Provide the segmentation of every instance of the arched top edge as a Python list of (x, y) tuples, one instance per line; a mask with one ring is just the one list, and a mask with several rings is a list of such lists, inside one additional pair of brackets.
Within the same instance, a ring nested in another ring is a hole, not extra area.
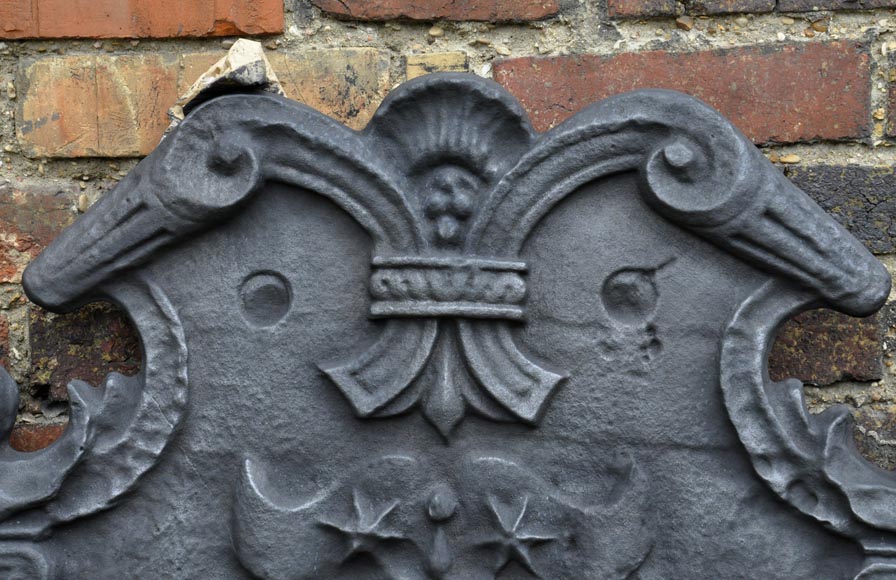
[[(853, 439), (851, 415), (846, 407), (834, 407), (819, 415), (811, 415), (805, 405), (802, 382), (794, 379), (774, 383), (767, 374), (768, 353), (779, 326), (794, 315), (820, 305), (814, 295), (777, 279), (760, 286), (742, 302), (729, 324), (723, 339), (719, 366), (722, 391), (727, 412), (751, 458), (756, 473), (785, 501), (839, 533), (858, 541), (867, 552), (893, 553), (896, 548), (896, 512), (893, 499), (896, 495), (896, 476), (861, 457)], [(802, 500), (808, 491), (816, 501), (809, 503)]]
[(487, 207), (474, 226), (471, 249), (493, 238), (504, 237), (517, 252), (537, 222), (565, 197), (587, 183), (620, 171), (633, 171), (638, 175), (641, 195), (648, 206), (669, 221), (757, 268), (789, 280), (810, 291), (822, 304), (851, 315), (865, 316), (878, 310), (888, 297), (892, 280), (884, 267), (864, 246), (791, 182), (734, 126), (708, 104), (680, 92), (662, 89), (645, 89), (613, 96), (589, 106), (540, 137), (490, 194)]
[(520, 103), (509, 91), (495, 81), (467, 73), (456, 73), (444, 72), (425, 75), (405, 82), (390, 92), (384, 99), (363, 132), (376, 132), (384, 122), (390, 119), (396, 109), (405, 106), (410, 102), (428, 98), (433, 95), (448, 94), (455, 98), (470, 99), (480, 102), (491, 102), (502, 109), (508, 118), (513, 118), (522, 130), (534, 136), (536, 133), (531, 124), (528, 115)]
[(318, 192), (334, 201), (369, 231), (379, 247), (403, 246), (416, 248), (420, 238), (395, 174), (367, 147), (360, 134), (308, 106), (277, 96), (264, 94), (223, 95), (200, 105), (143, 161), (61, 235), (26, 268), (22, 282), (30, 299), (51, 310), (68, 310), (98, 295), (100, 287), (119, 273), (150, 260), (162, 248), (221, 221), (255, 196), (265, 182), (282, 182)]
[[(886, 298), (891, 282), (881, 263), (790, 182), (729, 122), (704, 102), (674, 90), (646, 89), (617, 95), (590, 105), (548, 132), (536, 134), (518, 100), (496, 82), (467, 74), (441, 73), (410, 80), (387, 96), (364, 131), (355, 131), (303, 104), (276, 95), (243, 93), (219, 96), (200, 105), (143, 162), (63, 234), (26, 269), (23, 283), (30, 298), (51, 309), (64, 309), (81, 302), (113, 275), (152, 258), (158, 249), (225, 218), (252, 197), (266, 181), (280, 181), (312, 189), (336, 202), (373, 235), (377, 255), (424, 255), (435, 252), (512, 258), (537, 222), (574, 189), (609, 172), (637, 171), (645, 201), (657, 213), (762, 269), (796, 280), (832, 307), (854, 315), (874, 312)], [(476, 189), (469, 229), (458, 234), (460, 240), (440, 240), (427, 221), (425, 198), (438, 179)]]
[[(632, 170), (655, 176), (670, 168), (676, 175), (664, 185), (683, 185), (687, 187), (673, 187), (685, 196), (676, 203), (665, 203), (655, 198), (650, 205), (679, 225), (719, 223), (734, 217), (745, 199), (743, 183), (752, 176), (743, 168), (762, 157), (743, 135), (716, 111), (697, 99), (676, 91), (661, 89), (643, 89), (610, 97), (586, 107), (559, 125), (540, 135), (489, 196), (489, 210), (480, 215), (474, 228), (474, 238), (491, 236), (501, 230), (512, 232), (513, 244), (518, 247), (534, 222), (574, 189), (607, 174), (596, 169), (601, 163), (614, 171)], [(657, 153), (662, 153), (671, 144), (689, 156), (680, 167), (669, 168), (666, 154), (658, 171), (646, 171), (645, 162)], [(702, 203), (692, 203), (713, 187), (723, 189)], [(648, 184), (648, 193), (656, 191), (656, 184)], [(523, 221), (526, 227), (517, 227)]]

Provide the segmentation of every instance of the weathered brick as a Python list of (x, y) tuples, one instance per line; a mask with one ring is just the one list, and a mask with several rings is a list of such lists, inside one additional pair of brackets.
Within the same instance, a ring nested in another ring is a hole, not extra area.
[(785, 169), (785, 174), (861, 241), (873, 252), (883, 254), (896, 252), (896, 176), (892, 167), (872, 167), (853, 165), (814, 165), (810, 166), (790, 166)]
[(66, 428), (66, 424), (48, 424), (32, 425), (22, 424), (14, 427), (10, 437), (10, 444), (13, 449), (22, 452), (34, 452), (45, 448), (59, 438)]
[(229, 35), (254, 35), (279, 33), (283, 31), (284, 13), (282, 0), (132, 0), (125, 2), (118, 0), (0, 0), (0, 38), (62, 38), (83, 37), (98, 38), (195, 37)]
[(859, 451), (866, 457), (885, 469), (896, 470), (896, 447), (893, 443), (896, 439), (896, 404), (884, 401), (874, 402), (873, 393), (869, 392), (866, 403), (852, 410), (856, 421), (855, 438)]
[(0, 0), (0, 37), (5, 38), (18, 38), (24, 36), (37, 29), (37, 16), (35, 12), (35, 0)]
[(64, 156), (83, 154), (95, 150), (98, 144), (98, 118), (96, 92), (96, 57), (73, 57), (44, 59), (20, 67), (17, 86), (22, 96), (18, 100), (16, 129), (19, 142), (26, 155), (43, 156)]
[(32, 386), (43, 385), (48, 386), (48, 400), (53, 401), (67, 401), (66, 387), (71, 380), (78, 379), (97, 386), (109, 372), (134, 373), (139, 369), (141, 355), (137, 334), (128, 320), (121, 312), (108, 305), (93, 304), (67, 315), (51, 315), (36, 306), (31, 307), (29, 319), (29, 333), (32, 366), (31, 370)]
[(784, 12), (802, 12), (826, 10), (867, 10), (881, 8), (886, 8), (896, 6), (896, 1), (892, 0), (780, 0), (777, 6), (778, 10)]
[(19, 283), (25, 266), (34, 257), (66, 226), (72, 222), (76, 216), (74, 208), (74, 196), (76, 189), (71, 185), (55, 187), (45, 183), (41, 184), (15, 185), (11, 184), (0, 185), (0, 283)]
[[(145, 155), (155, 147), (168, 124), (167, 110), (198, 76), (223, 55), (224, 51), (212, 53), (168, 54), (147, 54), (120, 56), (76, 56), (48, 57), (22, 63), (18, 75), (17, 136), (24, 153), (32, 157), (127, 157)], [(370, 48), (304, 51), (299, 53), (272, 52), (269, 57), (288, 95), (357, 128), (365, 125), (388, 88), (388, 62), (378, 50)]]
[(554, 15), (560, 10), (557, 0), (418, 0), (414, 1), (400, 0), (312, 0), (313, 4), (334, 16), (356, 20), (386, 20), (393, 19), (436, 20), (513, 21), (539, 20)]
[(23, 93), (17, 108), (17, 136), (26, 155), (38, 157), (127, 156), (145, 155), (155, 147), (167, 123), (166, 110), (177, 98), (178, 57), (174, 55), (142, 54), (125, 56), (70, 56), (45, 58), (25, 64), (20, 68), (18, 85)]
[(825, 385), (844, 380), (870, 381), (880, 379), (882, 375), (882, 333), (878, 317), (854, 318), (826, 309), (821, 309), (802, 313), (789, 321), (780, 329), (769, 357), (769, 372), (774, 381), (792, 377), (817, 385)]
[(341, 48), (329, 50), (314, 50), (297, 54), (278, 52), (269, 55), (270, 62), (276, 73), (287, 96), (329, 115), (355, 129), (364, 128), (389, 89), (389, 64), (387, 56), (372, 48)]
[(468, 71), (468, 62), (467, 55), (462, 52), (447, 52), (443, 53), (434, 53), (409, 55), (405, 57), (405, 74), (407, 81), (427, 74), (437, 72), (464, 72)]
[(608, 16), (615, 18), (632, 18), (666, 16), (672, 16), (681, 14), (698, 15), (708, 15), (734, 13), (761, 13), (774, 11), (776, 6), (776, 0), (688, 0), (684, 2), (677, 0), (607, 0)]
[[(389, 59), (377, 50), (370, 48), (341, 48), (293, 53), (280, 51), (268, 53), (267, 56), (287, 96), (329, 115), (356, 129), (364, 127), (389, 89)], [(192, 83), (224, 54), (207, 52), (190, 54), (183, 57), (183, 78), (178, 91), (182, 94)]]
[(891, 52), (888, 56), (888, 69), (886, 73), (888, 84), (888, 96), (884, 127), (886, 135), (892, 138), (896, 136), (896, 53)]
[(762, 13), (775, 11), (776, 5), (776, 0), (692, 0), (687, 3), (686, 13), (693, 15), (709, 15), (735, 13)]
[(683, 4), (677, 0), (607, 0), (607, 8), (609, 16), (615, 18), (624, 18), (647, 17), (670, 16), (677, 15), (683, 13)]
[(764, 13), (776, 11), (785, 12), (801, 12), (827, 10), (866, 10), (891, 7), (896, 6), (896, 0), (781, 0), (777, 2), (773, 0), (608, 0), (608, 16), (615, 18), (631, 18), (669, 16), (681, 14), (700, 15), (710, 15), (734, 13)]
[(4, 369), (8, 369), (10, 365), (10, 361), (9, 357), (10, 351), (10, 326), (9, 321), (5, 313), (0, 312), (0, 364)]
[(234, 36), (276, 34), (284, 31), (284, 0), (215, 0), (215, 18), (213, 35)]
[(863, 138), (869, 135), (871, 75), (868, 47), (857, 41), (766, 46), (683, 53), (654, 51), (607, 56), (591, 55), (511, 58), (494, 64), (494, 78), (516, 95), (531, 115), (537, 129), (545, 130), (558, 124), (589, 103), (614, 94), (640, 88), (665, 88), (678, 90), (697, 96), (719, 110), (757, 143), (776, 142), (784, 143), (820, 139), (848, 139)]

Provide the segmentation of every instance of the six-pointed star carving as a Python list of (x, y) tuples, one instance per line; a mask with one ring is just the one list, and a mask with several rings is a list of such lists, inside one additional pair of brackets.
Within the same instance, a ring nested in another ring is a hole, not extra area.
[(352, 493), (354, 509), (354, 519), (340, 525), (329, 521), (321, 520), (320, 524), (328, 528), (334, 529), (345, 538), (347, 549), (342, 558), (343, 563), (357, 554), (366, 553), (376, 555), (376, 547), (385, 541), (405, 539), (404, 537), (395, 532), (385, 529), (381, 525), (383, 521), (400, 503), (396, 500), (379, 510), (375, 509), (374, 505), (355, 489)]
[(501, 528), (501, 535), (480, 542), (480, 546), (491, 547), (495, 548), (498, 558), (498, 570), (502, 569), (511, 561), (515, 561), (536, 577), (543, 578), (534, 568), (530, 552), (533, 547), (556, 540), (556, 537), (525, 532), (523, 522), (528, 508), (529, 496), (525, 495), (522, 505), (517, 514), (512, 507), (503, 505), (493, 496), (489, 497), (488, 503)]

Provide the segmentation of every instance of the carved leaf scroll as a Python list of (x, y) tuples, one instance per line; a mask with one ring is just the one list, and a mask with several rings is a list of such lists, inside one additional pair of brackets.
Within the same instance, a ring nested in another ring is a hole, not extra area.
[(860, 542), (868, 555), (894, 557), (896, 550), (896, 477), (863, 460), (855, 447), (852, 416), (845, 406), (834, 407), (817, 416), (810, 415), (806, 409), (801, 382), (793, 379), (777, 383), (768, 378), (766, 355), (777, 327), (794, 314), (811, 307), (817, 300), (806, 293), (794, 293), (781, 282), (770, 282), (757, 291), (743, 304), (729, 327), (723, 346), (721, 363), (722, 386), (729, 413), (753, 461), (754, 468), (776, 493), (800, 510), (831, 528)]
[[(138, 277), (108, 290), (131, 314), (139, 316), (146, 366), (135, 378), (111, 373), (100, 388), (94, 388), (80, 380), (69, 384), (71, 410), (69, 424), (61, 438), (45, 450), (34, 453), (19, 453), (8, 447), (8, 429), (2, 433), (4, 448), (0, 456), (0, 492), (5, 502), (5, 512), (0, 512), (0, 519), (11, 514), (19, 514), (15, 520), (0, 521), (0, 536), (33, 536), (44, 533), (51, 527), (111, 507), (117, 499), (134, 487), (142, 475), (154, 465), (171, 438), (185, 411), (187, 402), (186, 343), (177, 314), (163, 293), (149, 281)], [(4, 371), (0, 378), (3, 398), (11, 402), (17, 402), (17, 387)], [(0, 410), (9, 412), (2, 417), (15, 417), (17, 404)]]
[[(6, 374), (0, 377), (0, 568), (31, 577), (51, 577), (54, 567), (32, 540), (46, 537), (54, 527), (115, 506), (159, 460), (188, 412), (187, 341), (177, 310), (156, 282), (140, 273), (164, 248), (235, 216), (269, 184), (283, 183), (324, 196), (350, 215), (372, 236), (369, 316), (381, 320), (379, 341), (346, 349), (338, 361), (316, 361), (346, 399), (353, 421), (397, 416), (417, 408), (442, 433), (441, 448), (454, 451), (454, 432), (470, 409), (487, 420), (540, 427), (567, 374), (518, 345), (516, 327), (526, 323), (529, 265), (519, 256), (535, 226), (563, 200), (589, 182), (626, 172), (637, 174), (640, 199), (660, 216), (767, 274), (771, 281), (745, 300), (731, 322), (721, 347), (721, 382), (726, 408), (755, 469), (772, 490), (795, 508), (861, 544), (868, 561), (856, 579), (891, 577), (896, 563), (896, 478), (864, 463), (851, 444), (848, 414), (840, 409), (815, 418), (806, 413), (797, 382), (771, 383), (763, 366), (775, 326), (790, 314), (818, 303), (852, 314), (868, 314), (884, 303), (890, 284), (886, 271), (862, 246), (779, 173), (738, 131), (707, 105), (670, 91), (637, 91), (595, 104), (544, 135), (535, 134), (518, 103), (496, 84), (465, 75), (431, 75), (393, 90), (365, 131), (357, 133), (304, 106), (270, 95), (225, 95), (198, 106), (155, 151), (27, 268), (23, 282), (31, 299), (59, 311), (96, 299), (116, 300), (133, 318), (143, 339), (145, 368), (134, 378), (111, 375), (98, 390), (73, 382), (71, 424), (60, 441), (36, 455), (16, 454), (6, 445), (17, 405), (17, 389)], [(511, 566), (541, 578), (629, 578), (645, 563), (651, 548), (647, 475), (630, 459), (620, 461), (618, 492), (606, 500), (575, 498), (506, 450), (462, 450), (449, 474), (417, 450), (356, 465), (309, 497), (293, 498), (254, 461), (246, 461), (233, 502), (233, 541), (239, 561), (255, 576), (274, 579), (327, 578), (365, 564), (394, 577), (492, 579)], [(653, 271), (620, 271), (603, 294), (622, 324), (636, 284), (649, 294)]]

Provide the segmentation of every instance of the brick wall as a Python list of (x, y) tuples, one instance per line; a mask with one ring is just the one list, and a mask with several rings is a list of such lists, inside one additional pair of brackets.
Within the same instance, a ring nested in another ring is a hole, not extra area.
[[(410, 0), (187, 0), (0, 0), (0, 360), (22, 385), (22, 409), (13, 444), (24, 451), (40, 448), (58, 435), (64, 423), (65, 382), (74, 377), (96, 382), (109, 370), (132, 372), (140, 365), (138, 343), (126, 319), (109, 307), (90, 307), (69, 316), (53, 316), (26, 302), (20, 286), (22, 268), (67, 224), (106, 191), (154, 147), (167, 123), (164, 112), (181, 92), (239, 36), (254, 36), (264, 44), (288, 95), (316, 107), (355, 128), (362, 128), (388, 89), (406, 79), (441, 70), (468, 71), (495, 79), (519, 97), (540, 130), (551, 128), (594, 99), (640, 87), (667, 87), (689, 92), (711, 103), (736, 123), (790, 177), (896, 270), (896, 179), (892, 146), (896, 135), (896, 28), (896, 0)], [(891, 355), (896, 345), (896, 308), (891, 304), (878, 316), (860, 321), (822, 310), (804, 314), (785, 326), (770, 357), (773, 377), (796, 376), (814, 385), (806, 388), (809, 406), (817, 411), (833, 403), (851, 404), (858, 419), (857, 438), (864, 453), (882, 465), (896, 468), (896, 382)]]

